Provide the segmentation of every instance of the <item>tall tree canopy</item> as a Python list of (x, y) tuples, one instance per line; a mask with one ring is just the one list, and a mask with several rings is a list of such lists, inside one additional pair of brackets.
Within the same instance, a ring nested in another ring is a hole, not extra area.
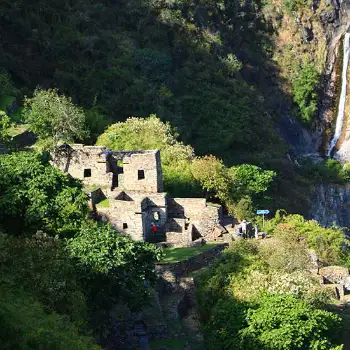
[(73, 104), (71, 99), (63, 95), (59, 95), (57, 89), (51, 89), (47, 90), (35, 90), (33, 98), (26, 97), (24, 101), (24, 119), (29, 125), (29, 129), (37, 135), (44, 149), (55, 147), (59, 141), (72, 141), (76, 139), (82, 139), (87, 136), (85, 121), (85, 116), (82, 108)]

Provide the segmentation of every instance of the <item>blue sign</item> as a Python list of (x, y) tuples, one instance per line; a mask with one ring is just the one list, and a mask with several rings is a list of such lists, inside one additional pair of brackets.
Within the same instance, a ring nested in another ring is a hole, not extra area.
[(256, 214), (257, 213), (259, 215), (264, 215), (269, 214), (269, 210), (257, 210)]

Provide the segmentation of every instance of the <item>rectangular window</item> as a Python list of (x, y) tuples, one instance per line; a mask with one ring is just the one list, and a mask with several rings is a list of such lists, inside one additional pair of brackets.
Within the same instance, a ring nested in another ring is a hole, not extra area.
[(127, 229), (128, 227), (127, 223), (123, 223), (123, 229)]
[(84, 178), (89, 177), (91, 177), (91, 169), (84, 169)]
[(138, 180), (145, 179), (145, 177), (144, 170), (138, 170)]

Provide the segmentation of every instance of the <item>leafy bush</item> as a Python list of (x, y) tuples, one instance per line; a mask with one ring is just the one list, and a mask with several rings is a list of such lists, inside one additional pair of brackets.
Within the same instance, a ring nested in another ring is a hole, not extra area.
[(0, 235), (0, 263), (3, 268), (0, 271), (0, 284), (5, 284), (11, 289), (16, 289), (19, 285), (24, 290), (32, 295), (42, 304), (45, 311), (50, 313), (55, 312), (61, 315), (65, 315), (68, 319), (82, 330), (85, 330), (88, 322), (88, 308), (86, 302), (85, 292), (80, 282), (80, 277), (79, 272), (75, 263), (69, 256), (64, 243), (61, 239), (51, 237), (39, 231), (37, 234), (30, 238), (25, 238), (21, 237), (17, 238), (5, 235)]
[[(197, 294), (197, 299), (206, 342), (208, 349), (299, 349), (342, 349), (337, 345), (337, 334), (341, 325), (341, 319), (333, 313), (319, 309), (329, 302), (332, 295), (321, 289), (317, 280), (313, 278), (307, 269), (309, 265), (301, 266), (306, 260), (306, 246), (286, 244), (285, 239), (275, 243), (280, 245), (287, 264), (293, 258), (299, 259), (296, 263), (285, 266), (280, 262), (280, 258), (275, 256), (276, 246), (272, 245), (268, 248), (268, 241), (264, 245), (247, 241), (234, 242), (211, 267), (201, 274)], [(303, 250), (302, 254), (297, 250)]]
[(294, 101), (298, 106), (300, 110), (301, 117), (303, 122), (307, 124), (311, 124), (318, 108), (317, 105), (317, 94), (316, 90), (319, 82), (319, 75), (314, 65), (310, 63), (304, 63), (301, 68), (297, 75), (292, 79), (292, 83), (293, 97)]
[(72, 235), (80, 226), (81, 222), (85, 219), (88, 211), (87, 202), (87, 197), (82, 191), (82, 186), (79, 181), (51, 166), (47, 157), (38, 154), (26, 152), (20, 152), (9, 155), (0, 155), (0, 194), (0, 225), (6, 230), (14, 234), (33, 233), (41, 229), (50, 234)]
[(10, 119), (6, 114), (6, 113), (0, 110), (0, 143), (5, 144), (9, 142), (10, 140), (10, 136), (9, 132), (11, 125)]
[(317, 163), (313, 163), (310, 161), (305, 160), (302, 164), (302, 170), (301, 168), (302, 173), (316, 183), (321, 183), (319, 182), (328, 183), (342, 183), (350, 181), (350, 178), (347, 165), (345, 163), (344, 168), (338, 160), (334, 159), (328, 159), (325, 161)]
[(273, 234), (283, 240), (289, 242), (305, 242), (305, 243), (309, 249), (313, 249), (322, 263), (330, 265), (346, 263), (349, 253), (349, 242), (345, 235), (340, 229), (332, 228), (325, 228), (319, 225), (317, 221), (311, 220), (306, 220), (300, 215), (290, 215), (284, 217), (282, 222), (275, 227)]
[(54, 313), (47, 314), (42, 305), (29, 295), (19, 290), (9, 290), (1, 283), (0, 292), (0, 341), (2, 349), (51, 349), (84, 350), (89, 349), (96, 350), (101, 348), (95, 344), (91, 338), (80, 335), (74, 327), (65, 318)]
[[(88, 222), (81, 227), (79, 232), (75, 237), (68, 240), (68, 249), (71, 257), (75, 258), (82, 271), (82, 277), (85, 283), (90, 287), (89, 294), (95, 304), (96, 309), (110, 310), (107, 305), (111, 306), (121, 300), (127, 303), (133, 308), (138, 308), (143, 305), (149, 292), (144, 284), (147, 280), (151, 284), (155, 282), (156, 276), (154, 268), (154, 263), (160, 257), (161, 251), (154, 245), (142, 242), (134, 241), (129, 237), (118, 233), (108, 225), (101, 223)], [(103, 290), (99, 287), (103, 285)]]
[(341, 318), (330, 312), (315, 309), (304, 302), (291, 295), (275, 294), (268, 294), (261, 298), (259, 305), (256, 309), (250, 309), (247, 315), (248, 327), (242, 330), (241, 334), (243, 346), (242, 349), (333, 349), (341, 350), (342, 346), (336, 346), (337, 340), (341, 324)]

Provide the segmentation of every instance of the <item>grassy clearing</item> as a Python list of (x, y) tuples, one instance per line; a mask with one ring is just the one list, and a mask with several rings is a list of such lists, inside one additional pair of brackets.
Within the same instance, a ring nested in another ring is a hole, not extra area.
[(208, 243), (204, 245), (196, 247), (171, 248), (169, 248), (164, 249), (165, 254), (160, 263), (172, 263), (185, 260), (193, 256), (197, 255), (214, 247), (218, 244), (216, 243)]
[(13, 137), (23, 133), (24, 132), (28, 129), (28, 124), (17, 124), (10, 128), (9, 133), (11, 137)]
[(98, 207), (105, 208), (109, 208), (110, 206), (110, 202), (108, 198), (105, 199), (97, 204), (95, 205)]

